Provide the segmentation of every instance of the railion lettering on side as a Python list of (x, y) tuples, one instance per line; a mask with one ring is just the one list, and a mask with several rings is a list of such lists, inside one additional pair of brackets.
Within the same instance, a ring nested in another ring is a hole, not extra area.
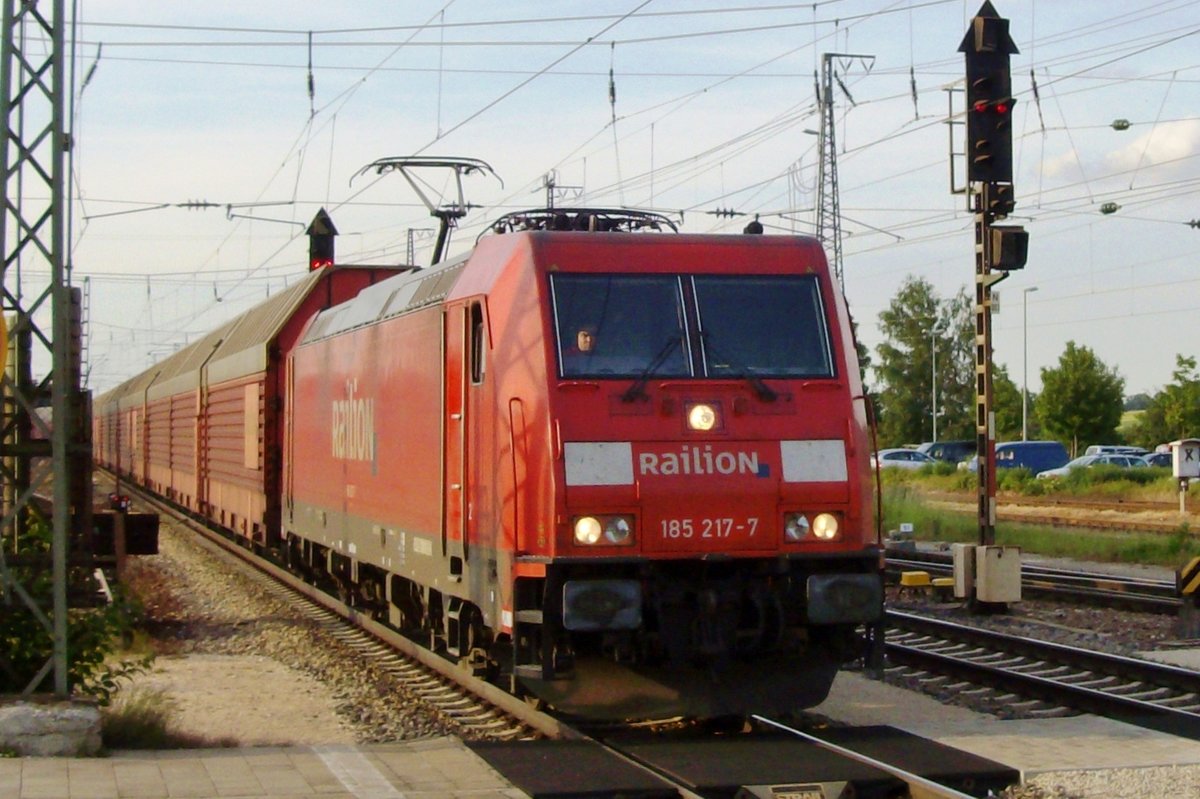
[(357, 380), (346, 380), (346, 399), (332, 401), (331, 434), (332, 457), (336, 459), (373, 462), (375, 455), (374, 399), (356, 397), (357, 387)]

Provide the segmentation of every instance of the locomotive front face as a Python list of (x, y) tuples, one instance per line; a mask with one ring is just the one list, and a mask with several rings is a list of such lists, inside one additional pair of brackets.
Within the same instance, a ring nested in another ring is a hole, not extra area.
[[(741, 666), (759, 670), (751, 680), (766, 693), (737, 695), (736, 678), (721, 681), (730, 691), (702, 707), (733, 712), (759, 707), (772, 690), (780, 706), (801, 707), (823, 698), (854, 626), (878, 618), (881, 597), (867, 483), (866, 418), (843, 305), (834, 297), (819, 247), (804, 239), (606, 236), (544, 240), (548, 372), (554, 466), (554, 537), (536, 557), (549, 564), (542, 596), (571, 640), (556, 639), (557, 650), (600, 652), (621, 663), (733, 673)], [(535, 688), (560, 706), (569, 701), (545, 680)], [(777, 668), (781, 684), (758, 679)]]
[[(855, 484), (846, 452), (854, 450), (848, 392), (840, 376), (817, 274), (555, 273), (549, 274), (560, 396), (559, 412), (563, 449), (563, 478), (570, 533), (564, 545), (575, 553), (619, 547), (644, 555), (747, 554), (781, 551), (827, 551), (842, 544), (862, 545), (862, 522), (850, 496)], [(626, 503), (637, 511), (588, 507), (588, 503)]]

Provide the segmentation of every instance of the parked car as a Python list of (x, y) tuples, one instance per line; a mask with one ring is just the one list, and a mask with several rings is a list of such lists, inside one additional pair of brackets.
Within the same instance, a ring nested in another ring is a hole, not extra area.
[(1089, 468), (1106, 465), (1124, 468), (1146, 468), (1148, 464), (1143, 457), (1135, 455), (1109, 454), (1093, 454), (1078, 457), (1061, 467), (1042, 471), (1035, 476), (1040, 479), (1058, 477), (1064, 477), (1071, 471), (1078, 468)]
[(973, 440), (947, 440), (949, 441), (927, 442), (923, 443), (917, 447), (917, 451), (921, 452), (936, 460), (957, 463), (975, 454), (977, 443)]
[[(1068, 453), (1062, 443), (1057, 441), (1016, 441), (996, 443), (996, 469), (1025, 467), (1035, 474), (1039, 472), (1065, 465), (1069, 459)], [(958, 468), (978, 472), (978, 455), (960, 464)]]
[(1086, 448), (1083, 454), (1088, 455), (1113, 454), (1144, 456), (1150, 452), (1144, 448), (1126, 445), (1091, 445)]
[(1169, 452), (1155, 452), (1142, 457), (1148, 466), (1157, 467), (1161, 467), (1172, 468), (1172, 454)]
[(914, 470), (936, 463), (936, 461), (923, 453), (913, 449), (903, 448), (891, 448), (882, 450), (871, 456), (871, 468), (898, 468)]

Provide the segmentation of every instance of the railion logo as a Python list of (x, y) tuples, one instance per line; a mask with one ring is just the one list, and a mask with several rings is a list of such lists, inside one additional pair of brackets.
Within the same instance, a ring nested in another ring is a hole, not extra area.
[(767, 478), (770, 474), (769, 464), (760, 463), (758, 452), (716, 449), (711, 445), (683, 445), (676, 451), (639, 453), (637, 461), (639, 474), (643, 476), (732, 475), (747, 475)]
[(346, 380), (347, 399), (332, 401), (331, 437), (333, 458), (340, 459), (373, 462), (375, 454), (374, 403), (373, 399), (356, 397), (357, 387), (357, 380)]

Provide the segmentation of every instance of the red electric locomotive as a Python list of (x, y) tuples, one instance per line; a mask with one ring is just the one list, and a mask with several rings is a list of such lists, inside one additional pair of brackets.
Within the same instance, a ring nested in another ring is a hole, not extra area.
[(293, 567), (333, 584), (356, 605), (404, 630), (421, 633), (474, 669), (499, 677), (567, 712), (594, 717), (710, 716), (799, 709), (822, 701), (840, 664), (861, 654), (860, 627), (881, 615), (882, 589), (872, 512), (866, 408), (847, 310), (817, 241), (804, 237), (688, 235), (646, 231), (670, 223), (652, 214), (554, 209), (506, 217), (465, 257), (379, 283), (316, 316), (287, 360), (281, 530), (283, 553)]

